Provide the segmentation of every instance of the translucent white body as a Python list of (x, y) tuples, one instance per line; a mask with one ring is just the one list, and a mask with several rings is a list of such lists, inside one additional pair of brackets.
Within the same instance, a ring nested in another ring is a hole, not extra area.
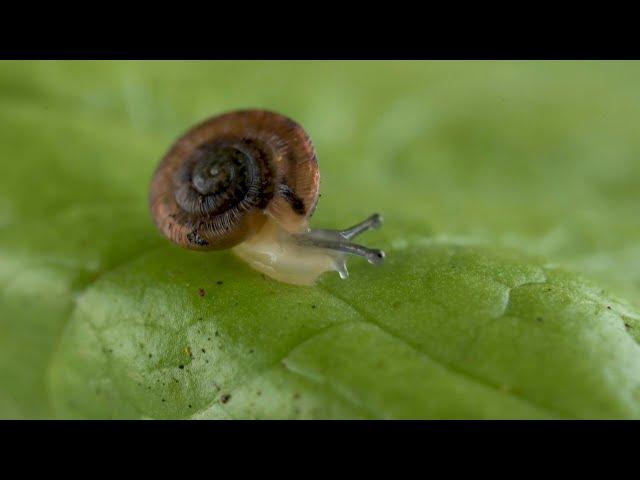
[(380, 225), (381, 219), (379, 215), (375, 215), (348, 230), (312, 230), (299, 234), (289, 233), (270, 219), (265, 224), (259, 232), (235, 247), (233, 251), (253, 268), (279, 281), (297, 285), (312, 285), (320, 274), (329, 271), (337, 271), (343, 279), (348, 277), (346, 258), (348, 253), (365, 257), (369, 262), (377, 264), (382, 262), (384, 255), (382, 251), (369, 249), (350, 242), (350, 239), (362, 232)]

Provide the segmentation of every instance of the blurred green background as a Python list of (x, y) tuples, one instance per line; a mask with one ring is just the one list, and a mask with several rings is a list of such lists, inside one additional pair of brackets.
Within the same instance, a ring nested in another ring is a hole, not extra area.
[(640, 64), (636, 62), (203, 62), (0, 62), (0, 279), (3, 293), (0, 316), (0, 416), (50, 416), (46, 368), (73, 306), (75, 294), (101, 272), (138, 253), (162, 244), (148, 217), (146, 202), (148, 183), (153, 169), (172, 141), (194, 123), (212, 115), (237, 108), (266, 108), (286, 114), (303, 125), (316, 145), (322, 174), (321, 198), (312, 225), (327, 227), (345, 226), (379, 210), (387, 222), (377, 238), (395, 248), (428, 238), (515, 248), (525, 254), (541, 255), (550, 263), (581, 274), (640, 308), (640, 231), (637, 206), (640, 199)]

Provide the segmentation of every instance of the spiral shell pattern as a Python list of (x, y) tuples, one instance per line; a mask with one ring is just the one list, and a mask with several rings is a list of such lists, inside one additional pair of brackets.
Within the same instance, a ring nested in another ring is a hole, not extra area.
[(299, 233), (308, 229), (308, 219), (315, 209), (319, 191), (319, 173), (315, 151), (308, 136), (298, 124), (283, 115), (263, 110), (247, 110), (233, 112), (214, 117), (194, 127), (175, 142), (158, 166), (152, 180), (149, 199), (152, 217), (162, 233), (175, 243), (190, 249), (211, 250), (233, 247), (261, 229), (267, 219), (271, 218), (281, 227), (290, 233)]

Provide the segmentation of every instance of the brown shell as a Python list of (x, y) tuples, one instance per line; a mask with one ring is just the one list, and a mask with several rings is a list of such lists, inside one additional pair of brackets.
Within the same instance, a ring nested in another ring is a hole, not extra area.
[[(309, 137), (300, 125), (285, 116), (273, 112), (261, 110), (245, 110), (232, 112), (211, 118), (195, 126), (176, 141), (161, 161), (152, 179), (149, 198), (150, 210), (156, 225), (164, 235), (177, 244), (190, 249), (209, 250), (229, 248), (239, 243), (260, 229), (269, 216), (285, 230), (294, 233), (305, 231), (308, 226), (308, 218), (314, 213), (319, 193), (319, 171), (315, 151)], [(238, 145), (258, 162), (262, 186), (250, 206), (243, 205), (222, 215), (195, 214), (183, 209), (176, 200), (176, 191), (186, 181), (176, 171), (201, 149), (218, 141)]]

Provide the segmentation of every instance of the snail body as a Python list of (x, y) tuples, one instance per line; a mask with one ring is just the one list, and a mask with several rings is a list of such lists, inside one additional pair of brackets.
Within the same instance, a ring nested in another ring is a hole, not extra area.
[(320, 176), (315, 150), (308, 135), (296, 122), (280, 114), (262, 110), (245, 110), (232, 112), (211, 118), (194, 127), (176, 141), (161, 161), (152, 178), (149, 199), (151, 214), (157, 227), (171, 241), (183, 247), (196, 250), (219, 250), (231, 248), (239, 257), (261, 272), (283, 282), (306, 285), (312, 284), (322, 272), (336, 270), (345, 279), (347, 275), (345, 255), (350, 252), (365, 257), (372, 263), (380, 263), (385, 255), (381, 251), (368, 249), (350, 242), (352, 237), (370, 228), (376, 228), (380, 223), (380, 217), (375, 215), (348, 230), (309, 230), (309, 219), (314, 212), (318, 201)]

